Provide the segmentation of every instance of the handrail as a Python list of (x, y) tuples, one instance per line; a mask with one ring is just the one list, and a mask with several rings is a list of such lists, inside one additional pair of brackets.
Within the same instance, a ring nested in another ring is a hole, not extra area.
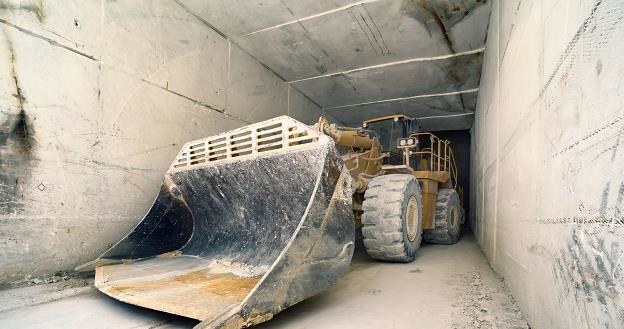
[(420, 151), (414, 151), (409, 154), (414, 155), (418, 155), (422, 161), (427, 156), (429, 159), (428, 164), (429, 168), (426, 168), (430, 171), (445, 171), (450, 173), (452, 186), (455, 190), (459, 188), (459, 193), (462, 194), (461, 187), (458, 186), (458, 172), (454, 157), (453, 151), (450, 147), (450, 141), (441, 139), (435, 135), (429, 132), (412, 133), (409, 137), (417, 139), (422, 136), (428, 136), (430, 140), (430, 144), (429, 147), (420, 149)]

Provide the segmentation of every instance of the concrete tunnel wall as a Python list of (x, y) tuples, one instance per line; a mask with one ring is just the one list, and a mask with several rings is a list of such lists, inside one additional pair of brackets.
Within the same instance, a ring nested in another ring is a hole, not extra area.
[(319, 108), (228, 40), (217, 33), (205, 22), (176, 1), (33, 1), (0, 1), (0, 284), (69, 270), (96, 257), (127, 233), (142, 217), (156, 196), (164, 173), (184, 143), (264, 119), (286, 114), (308, 123), (315, 122), (321, 112)]
[(621, 146), (624, 129), (624, 63), (621, 58), (624, 45), (624, 7), (621, 1), (575, 1), (493, 1), (472, 140), (471, 203), (473, 229), (490, 263), (508, 282), (514, 296), (533, 328), (624, 328), (624, 308), (621, 297), (624, 292), (623, 261), (624, 233), (624, 150)]

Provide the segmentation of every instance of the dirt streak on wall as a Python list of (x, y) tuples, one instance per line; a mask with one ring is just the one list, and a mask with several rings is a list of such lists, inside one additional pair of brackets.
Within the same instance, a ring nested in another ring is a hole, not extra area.
[(78, 265), (91, 260), (126, 234), (141, 218), (151, 204), (162, 182), (164, 172), (184, 143), (257, 121), (289, 113), (296, 118), (311, 122), (320, 115), (320, 109), (184, 8), (172, 1), (74, 1), (8, 0), (0, 3), (0, 284), (70, 270)]

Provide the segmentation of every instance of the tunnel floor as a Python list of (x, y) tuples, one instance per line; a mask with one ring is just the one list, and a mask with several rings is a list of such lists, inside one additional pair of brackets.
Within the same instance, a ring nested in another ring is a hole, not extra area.
[[(432, 245), (423, 245), (415, 261), (408, 264), (381, 263), (371, 259), (362, 251), (357, 251), (349, 272), (334, 286), (319, 294), (284, 311), (268, 322), (255, 327), (259, 329), (287, 328), (291, 329), (386, 328), (442, 328), (446, 329), (463, 328), (529, 328), (500, 276), (491, 269), (471, 233), (466, 232), (458, 243), (452, 246)], [(0, 291), (0, 305), (10, 305), (0, 312), (0, 328), (191, 328), (197, 321), (129, 305), (110, 298), (91, 286), (78, 287), (59, 283)]]

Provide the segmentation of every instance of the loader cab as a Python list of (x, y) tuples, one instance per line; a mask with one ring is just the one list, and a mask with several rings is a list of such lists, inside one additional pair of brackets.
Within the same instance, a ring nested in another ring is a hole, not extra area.
[(374, 131), (378, 136), (383, 152), (387, 152), (391, 155), (384, 159), (384, 164), (390, 164), (395, 165), (402, 164), (402, 152), (397, 146), (397, 140), (400, 138), (405, 138), (409, 136), (409, 134), (417, 131), (416, 122), (415, 120), (404, 115), (391, 115), (368, 120), (363, 122), (363, 128), (365, 129)]

